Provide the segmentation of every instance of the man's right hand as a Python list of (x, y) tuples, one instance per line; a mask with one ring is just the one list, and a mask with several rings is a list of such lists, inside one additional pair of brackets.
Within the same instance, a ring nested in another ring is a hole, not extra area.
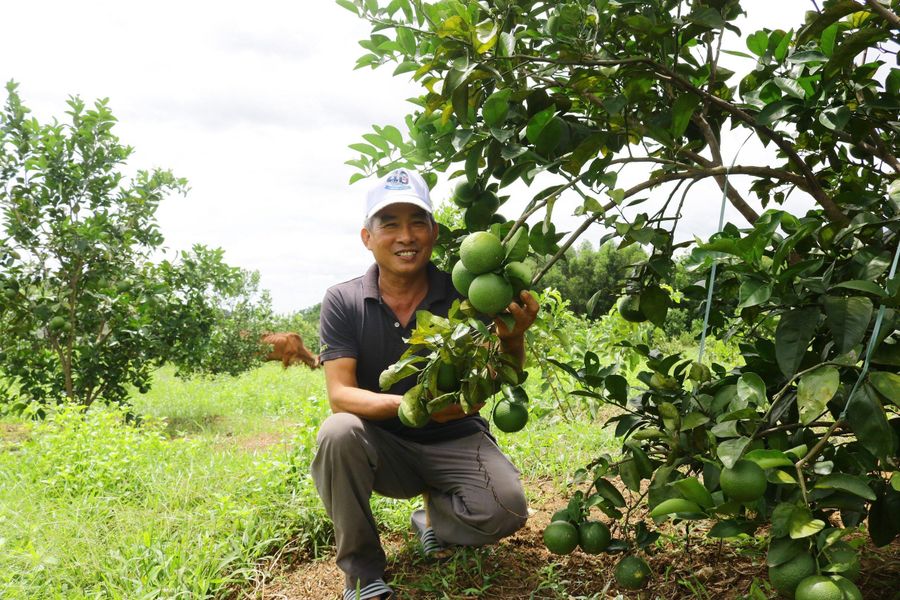
[(476, 406), (471, 412), (467, 413), (463, 411), (462, 406), (458, 403), (453, 403), (443, 409), (432, 414), (431, 419), (439, 423), (443, 423), (455, 420), (477, 413), (485, 404), (483, 403)]

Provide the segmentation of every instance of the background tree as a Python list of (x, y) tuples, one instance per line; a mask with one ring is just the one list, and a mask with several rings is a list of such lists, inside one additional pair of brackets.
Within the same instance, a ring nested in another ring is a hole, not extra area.
[(547, 272), (542, 280), (542, 285), (557, 288), (570, 303), (570, 309), (577, 314), (589, 317), (605, 315), (613, 305), (625, 286), (636, 265), (646, 259), (646, 253), (637, 245), (632, 245), (625, 248), (617, 248), (614, 242), (606, 242), (597, 249), (588, 241), (583, 241), (579, 246), (569, 249)]
[(173, 262), (152, 263), (151, 257), (164, 243), (154, 218), (159, 202), (171, 193), (185, 193), (186, 181), (165, 170), (139, 171), (129, 182), (121, 172), (133, 149), (121, 144), (113, 132), (115, 120), (104, 99), (89, 110), (79, 98), (69, 98), (69, 123), (41, 123), (30, 117), (11, 82), (0, 122), (0, 209), (4, 218), (0, 244), (0, 338), (2, 349), (2, 372), (14, 382), (22, 402), (72, 400), (88, 405), (99, 398), (124, 402), (132, 385), (146, 390), (153, 368), (170, 359), (189, 370), (238, 370), (250, 366), (249, 351), (233, 353), (231, 362), (212, 360), (225, 335), (239, 345), (256, 344), (255, 338), (242, 342), (233, 326), (230, 332), (217, 328), (231, 298), (230, 316), (266, 311), (265, 300), (250, 308), (248, 292), (255, 291), (256, 279), (224, 264), (221, 252), (198, 247)]
[[(336, 0), (374, 25), (358, 67), (397, 62), (395, 73), (408, 73), (424, 87), (403, 139), (377, 126), (359, 146), (358, 177), (402, 165), (449, 173), (479, 190), (500, 191), (514, 182), (542, 185), (520, 213), (507, 223), (466, 225), (492, 228), (509, 240), (528, 223), (530, 252), (551, 266), (589, 227), (597, 225), (627, 243), (637, 242), (650, 249), (628, 294), (626, 319), (664, 325), (671, 300), (662, 285), (673, 277), (674, 230), (687, 210), (711, 214), (708, 199), (690, 194), (696, 181), (712, 180), (745, 220), (692, 247), (692, 261), (704, 268), (719, 267), (713, 291), (707, 283), (687, 295), (710, 321), (709, 331), (740, 336), (743, 366), (733, 369), (641, 348), (648, 368), (630, 382), (588, 351), (582, 365), (562, 365), (598, 398), (618, 405), (625, 411), (612, 420), (623, 439), (622, 460), (614, 466), (598, 459), (592, 489), (581, 498), (619, 520), (621, 501), (601, 480), (616, 473), (640, 499), (648, 498), (654, 518), (717, 518), (711, 536), (730, 537), (770, 523), (772, 569), (803, 555), (806, 563), (839, 573), (827, 554), (843, 533), (829, 523), (853, 527), (867, 519), (873, 542), (884, 545), (900, 533), (895, 510), (900, 502), (898, 439), (900, 394), (896, 267), (900, 214), (897, 109), (900, 104), (900, 69), (896, 69), (898, 2), (884, 0), (811, 2), (807, 19), (793, 28), (741, 33), (734, 23), (745, 10), (763, 10), (762, 4), (727, 0), (623, 0), (439, 2)], [(751, 461), (764, 473), (759, 497), (735, 497), (720, 486), (720, 475), (731, 472), (741, 461)], [(721, 143), (727, 137), (754, 138), (770, 152), (763, 161), (725, 160)], [(653, 543), (645, 527), (625, 523), (622, 548)], [(565, 235), (556, 232), (554, 214), (569, 205), (582, 223)], [(778, 209), (790, 194), (805, 194), (814, 207), (799, 215)], [(721, 66), (725, 54), (742, 59), (743, 75)], [(727, 47), (726, 31), (739, 34), (742, 46)], [(737, 177), (751, 183), (742, 190), (732, 184)], [(640, 480), (651, 480), (645, 496)]]

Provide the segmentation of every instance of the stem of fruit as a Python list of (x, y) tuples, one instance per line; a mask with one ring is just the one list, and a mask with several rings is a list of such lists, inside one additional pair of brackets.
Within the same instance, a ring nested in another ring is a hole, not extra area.
[(809, 504), (805, 480), (803, 474), (803, 468), (814, 458), (819, 454), (826, 445), (829, 439), (839, 427), (843, 426), (845, 422), (841, 419), (837, 419), (831, 426), (811, 450), (801, 459), (795, 464), (798, 480), (801, 488), (801, 492), (805, 503)]

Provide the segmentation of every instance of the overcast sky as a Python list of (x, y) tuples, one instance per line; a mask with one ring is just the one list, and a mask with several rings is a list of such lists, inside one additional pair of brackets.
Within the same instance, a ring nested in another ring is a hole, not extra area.
[[(363, 51), (356, 42), (369, 35), (367, 24), (329, 0), (226, 2), (154, 0), (112, 1), (30, 0), (3, 4), (4, 29), (0, 39), (0, 79), (20, 82), (20, 96), (39, 118), (64, 117), (66, 97), (77, 94), (87, 101), (107, 97), (119, 122), (116, 131), (122, 141), (136, 148), (129, 165), (135, 168), (166, 167), (190, 181), (190, 193), (165, 200), (157, 214), (168, 248), (179, 251), (197, 243), (224, 248), (227, 263), (260, 272), (262, 286), (271, 291), (276, 311), (291, 312), (318, 303), (328, 286), (360, 274), (372, 260), (359, 240), (366, 183), (347, 184), (354, 170), (343, 162), (356, 156), (347, 148), (374, 124), (402, 126), (404, 115), (415, 108), (404, 100), (420, 93), (406, 75), (392, 79), (391, 68), (353, 71), (355, 60)], [(744, 3), (747, 8), (766, 7), (741, 27), (747, 32), (760, 26), (789, 28), (801, 22), (803, 13), (811, 8), (809, 0), (753, 0)], [(682, 232), (706, 236), (715, 231), (721, 192), (697, 185), (691, 196), (695, 207)], [(735, 153), (744, 136), (723, 143), (726, 160)], [(765, 161), (761, 150), (747, 146), (740, 162), (750, 164), (756, 152)], [(450, 186), (442, 179), (434, 194), (441, 201)], [(527, 199), (524, 188), (513, 188), (518, 200)], [(574, 205), (557, 208), (558, 217), (570, 212)], [(598, 228), (587, 236), (597, 240), (604, 232)], [(743, 225), (739, 217), (730, 213), (728, 219)]]

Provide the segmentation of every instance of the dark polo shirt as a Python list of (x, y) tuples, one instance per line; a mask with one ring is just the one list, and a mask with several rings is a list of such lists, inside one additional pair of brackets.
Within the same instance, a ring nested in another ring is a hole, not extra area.
[[(347, 357), (356, 359), (356, 374), (359, 388), (382, 393), (378, 381), (383, 370), (398, 360), (408, 346), (406, 342), (415, 326), (415, 317), (404, 327), (381, 297), (378, 287), (378, 266), (373, 264), (363, 276), (328, 288), (322, 303), (320, 317), (321, 361)], [(454, 439), (488, 430), (487, 423), (477, 414), (443, 424), (431, 421), (424, 427), (419, 429), (405, 427), (397, 417), (373, 423), (406, 439), (422, 443), (432, 443)], [(425, 310), (445, 317), (454, 300), (460, 297), (453, 286), (450, 275), (437, 269), (432, 263), (428, 264), (429, 290), (416, 310)], [(401, 395), (415, 385), (415, 376), (410, 376), (391, 387), (387, 392)]]

